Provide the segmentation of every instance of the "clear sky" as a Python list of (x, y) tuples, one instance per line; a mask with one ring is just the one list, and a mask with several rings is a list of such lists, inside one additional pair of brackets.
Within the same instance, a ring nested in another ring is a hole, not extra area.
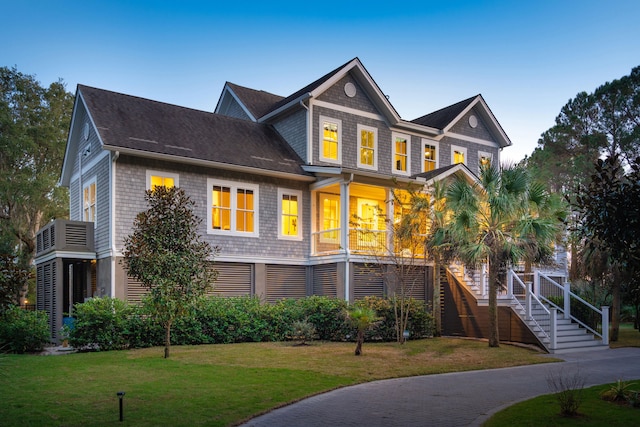
[(286, 96), (357, 56), (404, 120), (410, 120), (481, 93), (514, 144), (503, 152), (502, 158), (517, 161), (533, 151), (541, 133), (550, 128), (563, 105), (581, 91), (591, 92), (600, 85), (628, 74), (634, 66), (640, 65), (640, 0), (625, 0), (401, 1), (302, 0), (290, 1), (99, 0), (67, 1), (0, 0), (0, 66), (15, 66), (23, 73), (34, 74), (44, 86), (61, 78), (72, 93), (78, 83), (212, 112), (226, 81)]

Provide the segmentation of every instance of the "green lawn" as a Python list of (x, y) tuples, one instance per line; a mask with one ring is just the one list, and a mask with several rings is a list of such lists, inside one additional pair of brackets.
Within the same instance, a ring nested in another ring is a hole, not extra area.
[[(353, 356), (355, 345), (351, 343), (315, 343), (309, 346), (295, 346), (290, 343), (259, 343), (173, 347), (171, 359), (163, 360), (161, 348), (99, 353), (68, 354), (59, 356), (11, 355), (3, 356), (0, 365), (0, 426), (94, 426), (117, 425), (156, 426), (233, 425), (254, 415), (313, 394), (343, 386), (376, 379), (547, 362), (552, 361), (531, 350), (504, 345), (497, 349), (489, 349), (486, 342), (458, 339), (437, 338), (428, 340), (411, 341), (404, 346), (387, 343), (373, 344), (365, 342), (363, 356)], [(124, 391), (124, 423), (119, 422), (117, 391)]]
[[(603, 426), (614, 427), (618, 426), (623, 427), (640, 425), (640, 408), (634, 408), (614, 403), (603, 401), (599, 396), (601, 391), (609, 388), (609, 385), (601, 385), (584, 390), (584, 400), (579, 409), (579, 415), (571, 418), (559, 416), (560, 410), (559, 403), (554, 395), (545, 395), (512, 406), (498, 413), (485, 423), (486, 427), (534, 426), (538, 427), (553, 426), (591, 426), (596, 427)], [(620, 326), (618, 341), (610, 344), (610, 348), (631, 347), (640, 347), (640, 331), (633, 329), (633, 324), (625, 323)], [(633, 390), (640, 390), (640, 381), (631, 381)]]

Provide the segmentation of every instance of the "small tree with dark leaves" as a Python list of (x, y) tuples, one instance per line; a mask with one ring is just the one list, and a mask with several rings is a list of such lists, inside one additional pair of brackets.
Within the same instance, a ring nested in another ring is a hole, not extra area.
[(150, 293), (145, 300), (158, 322), (165, 328), (165, 346), (164, 357), (168, 358), (170, 354), (170, 339), (171, 327), (177, 317), (181, 316), (197, 298), (204, 294), (212, 285), (216, 277), (216, 272), (209, 267), (209, 261), (218, 251), (217, 247), (212, 248), (207, 242), (203, 241), (196, 230), (201, 221), (193, 212), (194, 203), (181, 188), (159, 186), (146, 192), (145, 197), (150, 209), (138, 214), (134, 222), (133, 233), (124, 239), (124, 264), (130, 276), (138, 279)]

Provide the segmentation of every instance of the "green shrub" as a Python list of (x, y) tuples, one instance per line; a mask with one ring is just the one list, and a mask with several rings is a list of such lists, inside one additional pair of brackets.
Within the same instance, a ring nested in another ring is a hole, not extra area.
[[(359, 300), (354, 304), (374, 309), (381, 319), (374, 328), (370, 329), (366, 334), (367, 341), (393, 341), (397, 339), (396, 334), (396, 320), (393, 299), (382, 298), (373, 296), (369, 296)], [(432, 315), (428, 312), (425, 302), (419, 300), (411, 299), (408, 302), (409, 315), (408, 326), (410, 334), (409, 339), (419, 339), (433, 336), (433, 332), (434, 324)]]
[(315, 326), (319, 339), (327, 341), (343, 341), (350, 334), (351, 328), (347, 321), (347, 315), (348, 303), (343, 300), (321, 296), (310, 296), (296, 301), (300, 308), (301, 320), (305, 318)]
[(4, 348), (8, 351), (20, 354), (28, 352), (36, 352), (42, 350), (44, 346), (49, 340), (49, 331), (48, 316), (46, 312), (42, 311), (30, 311), (24, 310), (16, 306), (10, 306), (3, 313), (0, 323), (0, 348)]
[(70, 344), (77, 349), (93, 349), (103, 351), (128, 348), (130, 344), (128, 337), (129, 333), (128, 324), (129, 317), (134, 313), (134, 307), (121, 299), (105, 297), (103, 298), (93, 298), (75, 306), (75, 325), (70, 337)]
[(295, 341), (299, 341), (303, 346), (308, 341), (312, 341), (317, 336), (315, 327), (312, 323), (305, 319), (306, 320), (300, 320), (294, 321), (291, 327), (291, 333), (289, 338)]

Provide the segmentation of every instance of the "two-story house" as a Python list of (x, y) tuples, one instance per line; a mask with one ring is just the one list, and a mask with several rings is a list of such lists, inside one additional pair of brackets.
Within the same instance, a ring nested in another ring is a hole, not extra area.
[[(321, 294), (352, 301), (365, 295), (385, 295), (385, 282), (368, 268), (370, 250), (388, 240), (387, 220), (400, 213), (402, 206), (394, 206), (391, 190), (406, 184), (425, 185), (453, 174), (467, 174), (470, 180), (484, 162), (500, 162), (500, 151), (512, 144), (480, 94), (413, 120), (403, 120), (357, 57), (286, 97), (226, 82), (214, 112), (200, 111), (86, 86), (78, 85), (60, 183), (70, 189), (70, 220), (54, 220), (38, 233), (36, 260), (38, 307), (51, 313), (52, 336), (55, 340), (64, 313), (70, 311), (73, 304), (95, 296), (112, 296), (137, 302), (143, 291), (140, 284), (128, 277), (121, 263), (123, 238), (131, 233), (134, 216), (147, 208), (143, 193), (155, 185), (174, 185), (183, 188), (196, 203), (196, 214), (203, 219), (200, 232), (209, 242), (222, 248), (214, 263), (219, 274), (214, 293), (225, 295), (257, 295), (267, 301)], [(416, 298), (428, 299), (434, 276), (432, 264), (427, 259), (417, 274), (418, 286), (411, 291)]]

